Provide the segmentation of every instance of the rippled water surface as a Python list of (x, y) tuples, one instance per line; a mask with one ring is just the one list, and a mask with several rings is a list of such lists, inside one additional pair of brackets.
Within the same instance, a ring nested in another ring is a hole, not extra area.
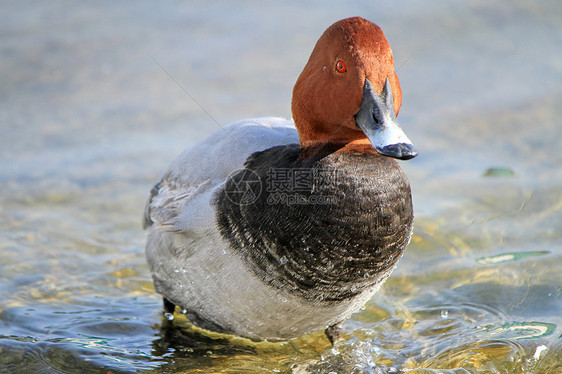
[[(416, 1), (396, 3), (377, 1), (349, 3), (327, 1), (297, 2), (134, 2), (2, 2), (0, 16), (0, 373), (156, 372), (161, 373), (562, 373), (562, 4), (558, 1)], [(161, 300), (154, 292), (143, 251), (145, 234), (139, 226), (146, 194), (170, 161), (183, 149), (223, 125), (242, 118), (269, 115), (290, 117), (290, 91), (318, 36), (332, 21), (357, 14), (381, 24), (393, 48), (405, 99), (399, 120), (420, 151), (420, 157), (402, 164), (411, 180), (416, 214), (415, 234), (405, 256), (380, 294), (344, 325), (345, 339), (332, 348), (320, 332), (285, 343), (253, 343), (242, 339), (201, 333), (178, 315), (172, 326), (161, 319)]]

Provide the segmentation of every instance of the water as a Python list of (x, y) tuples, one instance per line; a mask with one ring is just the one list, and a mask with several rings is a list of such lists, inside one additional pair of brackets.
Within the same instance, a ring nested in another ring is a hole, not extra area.
[[(562, 94), (562, 7), (558, 1), (469, 1), (461, 2), (380, 2), (261, 2), (180, 2), (123, 4), (111, 2), (78, 4), (61, 1), (2, 3), (0, 33), (0, 372), (19, 373), (111, 372), (260, 373), (562, 373), (562, 146)], [(344, 325), (344, 340), (332, 348), (320, 332), (285, 343), (252, 343), (242, 339), (202, 334), (177, 313), (172, 325), (161, 316), (161, 300), (154, 292), (143, 255), (144, 237), (139, 224), (146, 194), (168, 163), (185, 147), (225, 124), (241, 118), (268, 115), (290, 116), (290, 91), (318, 36), (334, 20), (358, 14), (381, 24), (393, 48), (405, 99), (399, 121), (420, 151), (420, 157), (402, 164), (411, 180), (416, 214), (415, 233), (408, 251), (380, 294)]]

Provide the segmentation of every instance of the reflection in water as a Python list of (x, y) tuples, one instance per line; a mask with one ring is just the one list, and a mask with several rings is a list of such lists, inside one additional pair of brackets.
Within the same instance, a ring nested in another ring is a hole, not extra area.
[(196, 369), (198, 373), (215, 373), (219, 370), (244, 373), (257, 372), (277, 372), (288, 369), (298, 362), (317, 359), (322, 351), (326, 350), (330, 345), (323, 332), (316, 333), (287, 342), (257, 342), (242, 338), (205, 331), (190, 324), (183, 315), (176, 313), (173, 323), (163, 318), (163, 322), (158, 331), (158, 338), (153, 341), (153, 356), (161, 358), (164, 363), (160, 368), (163, 372), (183, 372)]
[(256, 355), (256, 350), (250, 346), (239, 345), (232, 343), (226, 336), (218, 337), (212, 337), (203, 333), (185, 323), (178, 325), (177, 317), (174, 325), (165, 319), (158, 331), (158, 338), (152, 342), (153, 349), (152, 356), (167, 358), (168, 364), (172, 362), (177, 362), (187, 358), (190, 366), (194, 367), (213, 366), (213, 357), (225, 357), (241, 355)]

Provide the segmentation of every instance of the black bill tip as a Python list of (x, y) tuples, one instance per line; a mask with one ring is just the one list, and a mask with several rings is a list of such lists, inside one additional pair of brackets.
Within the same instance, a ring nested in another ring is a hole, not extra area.
[(402, 143), (396, 143), (398, 144), (393, 144), (380, 148), (375, 149), (382, 155), (399, 159), (404, 160), (408, 160), (417, 157), (418, 153), (412, 144)]

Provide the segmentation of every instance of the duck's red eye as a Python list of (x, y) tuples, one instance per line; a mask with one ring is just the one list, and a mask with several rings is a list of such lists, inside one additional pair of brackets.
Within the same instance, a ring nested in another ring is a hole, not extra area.
[(347, 68), (345, 64), (342, 60), (338, 60), (336, 63), (336, 70), (341, 73), (345, 73), (347, 70)]

